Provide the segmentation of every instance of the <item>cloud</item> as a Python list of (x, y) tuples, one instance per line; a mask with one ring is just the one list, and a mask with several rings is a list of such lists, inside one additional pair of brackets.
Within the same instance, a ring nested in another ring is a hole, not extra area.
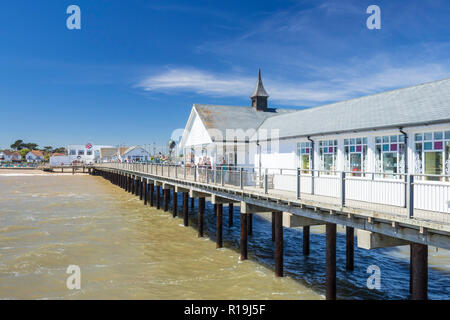
[[(267, 75), (263, 77), (264, 85), (270, 96), (272, 104), (299, 106), (313, 106), (352, 98), (418, 84), (448, 77), (450, 73), (449, 65), (431, 64), (399, 68), (388, 65), (379, 65), (376, 71), (370, 70), (371, 64), (367, 62), (365, 67), (355, 68), (361, 71), (348, 71), (345, 67), (331, 69), (327, 68), (320, 74), (323, 79), (311, 81), (297, 81), (279, 78), (274, 79)], [(149, 76), (136, 85), (140, 88), (151, 93), (194, 93), (200, 95), (214, 97), (229, 97), (247, 99), (254, 89), (256, 82), (256, 76), (252, 77), (240, 74), (234, 74), (214, 73), (193, 68), (171, 68), (160, 73)]]

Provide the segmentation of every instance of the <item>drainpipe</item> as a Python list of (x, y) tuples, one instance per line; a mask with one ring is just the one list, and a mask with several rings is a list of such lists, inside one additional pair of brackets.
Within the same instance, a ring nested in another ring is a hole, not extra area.
[(408, 137), (407, 133), (403, 131), (403, 128), (401, 128), (399, 129), (400, 133), (402, 133), (404, 137), (405, 149), (406, 154), (405, 155), (405, 174), (407, 174), (409, 170), (408, 169), (408, 148)]
[(314, 170), (315, 168), (314, 164), (315, 152), (315, 144), (313, 140), (309, 138), (311, 137), (309, 135), (307, 138), (311, 143), (311, 155), (310, 153), (311, 159), (311, 169)]
[(405, 160), (405, 170), (404, 168), (405, 173), (404, 177), (405, 185), (405, 205), (404, 205), (407, 209), (408, 205), (408, 195), (411, 190), (409, 189), (414, 187), (410, 185), (408, 185), (410, 181), (409, 182), (408, 176), (409, 178), (408, 162), (409, 150), (408, 141), (408, 137), (407, 133), (402, 129), (404, 128), (399, 128), (400, 133), (402, 133), (404, 137), (405, 151), (405, 156), (404, 154)]
[(315, 155), (315, 144), (313, 140), (312, 140), (309, 135), (307, 138), (311, 143), (310, 162), (311, 160), (311, 194), (314, 194), (314, 189), (315, 191), (314, 185), (314, 181), (315, 173), (314, 168), (315, 170), (315, 165), (314, 161)]

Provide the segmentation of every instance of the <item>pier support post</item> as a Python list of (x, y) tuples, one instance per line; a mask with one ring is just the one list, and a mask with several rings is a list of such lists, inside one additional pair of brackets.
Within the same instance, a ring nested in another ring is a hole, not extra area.
[(248, 258), (247, 253), (247, 214), (241, 212), (240, 219), (241, 228), (240, 233), (240, 249), (241, 253), (240, 258), (241, 261), (245, 260)]
[(222, 248), (222, 244), (223, 218), (223, 204), (219, 204), (217, 205), (216, 222), (216, 234), (217, 232), (216, 239), (216, 248)]
[(149, 190), (150, 202), (150, 206), (154, 206), (154, 184), (152, 181), (149, 185)]
[(253, 231), (253, 214), (250, 213), (248, 216), (248, 235), (252, 235)]
[(140, 179), (141, 178), (137, 177), (135, 179), (135, 195), (138, 196), (139, 196), (140, 188)]
[(281, 212), (276, 212), (275, 215), (275, 250), (274, 254), (275, 270), (275, 276), (279, 277), (283, 277), (283, 232), (282, 217), (283, 213)]
[(163, 189), (164, 201), (164, 211), (166, 212), (168, 211), (169, 195), (170, 190), (168, 189)]
[(135, 194), (136, 182), (136, 181), (135, 177), (132, 177), (131, 184), (131, 193), (134, 194)]
[(144, 179), (143, 184), (143, 193), (144, 201), (144, 205), (147, 205), (148, 197), (148, 187), (147, 182), (144, 178), (143, 181)]
[(350, 271), (355, 269), (354, 268), (354, 228), (352, 227), (348, 227), (347, 225), (346, 230), (346, 270)]
[(276, 212), (272, 212), (272, 221), (271, 219), (272, 225), (272, 241), (275, 241), (275, 218)]
[(203, 197), (199, 197), (198, 202), (198, 237), (203, 237), (204, 215), (205, 205), (205, 198)]
[(213, 208), (214, 206), (214, 215), (217, 215), (217, 205), (215, 202)]
[(336, 300), (336, 224), (331, 223), (327, 223), (326, 226), (326, 300)]
[(173, 191), (173, 198), (172, 209), (173, 217), (175, 218), (177, 215), (177, 192)]
[(194, 207), (194, 203), (195, 199), (193, 196), (191, 199), (191, 209), (195, 208)]
[(184, 226), (188, 226), (188, 192), (183, 192), (183, 212)]
[(428, 282), (428, 246), (423, 244), (411, 243), (412, 265), (412, 300), (427, 300)]
[(143, 200), (143, 179), (142, 177), (139, 181), (139, 194), (140, 200)]
[(228, 223), (228, 227), (232, 227), (233, 225), (233, 221), (234, 207), (233, 203), (229, 203), (229, 212)]
[(303, 229), (303, 254), (304, 256), (308, 256), (310, 252), (310, 226), (304, 226)]
[(156, 187), (156, 205), (157, 209), (160, 209), (160, 191), (161, 187), (159, 185), (157, 186)]

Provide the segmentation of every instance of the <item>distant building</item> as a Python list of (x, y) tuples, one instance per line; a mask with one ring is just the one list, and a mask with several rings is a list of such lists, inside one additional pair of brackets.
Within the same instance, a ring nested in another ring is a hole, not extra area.
[(16, 151), (13, 151), (5, 150), (1, 152), (0, 153), (0, 161), (3, 162), (21, 161), (22, 160), (22, 156)]
[(121, 147), (117, 148), (116, 147), (112, 148), (101, 148), (100, 153), (100, 162), (117, 162), (122, 154), (130, 148), (128, 147)]
[(132, 147), (131, 147), (126, 150), (121, 154), (120, 155), (118, 160), (121, 162), (146, 162), (151, 160), (151, 156), (149, 152), (142, 147), (140, 146), (134, 146)]
[(85, 145), (68, 145), (66, 149), (69, 154), (62, 156), (52, 156), (50, 159), (50, 165), (70, 165), (75, 163), (84, 164), (92, 164), (100, 161), (100, 150), (103, 148), (113, 148), (113, 146), (103, 145), (94, 145), (89, 143)]
[(44, 161), (44, 156), (43, 151), (39, 150), (32, 150), (26, 154), (25, 158), (27, 162), (40, 162)]

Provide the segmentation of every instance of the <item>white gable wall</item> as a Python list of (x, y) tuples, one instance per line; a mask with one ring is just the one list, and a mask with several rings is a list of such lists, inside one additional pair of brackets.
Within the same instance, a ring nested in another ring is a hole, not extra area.
[(185, 140), (184, 147), (196, 146), (211, 143), (212, 141), (206, 128), (197, 113), (194, 108), (193, 118), (190, 126), (189, 126), (187, 134)]

